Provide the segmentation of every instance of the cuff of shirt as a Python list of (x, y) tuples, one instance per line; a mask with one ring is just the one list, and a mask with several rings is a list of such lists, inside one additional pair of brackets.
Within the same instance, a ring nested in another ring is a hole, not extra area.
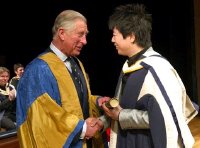
[(82, 129), (82, 132), (80, 136), (80, 139), (84, 139), (86, 131), (87, 125), (85, 121)]

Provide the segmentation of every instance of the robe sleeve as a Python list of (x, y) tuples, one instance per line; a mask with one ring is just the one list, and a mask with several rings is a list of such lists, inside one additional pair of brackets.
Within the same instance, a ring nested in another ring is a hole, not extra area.
[(148, 129), (149, 127), (149, 120), (148, 113), (149, 112), (135, 109), (124, 109), (120, 112), (119, 117), (119, 122), (122, 129)]

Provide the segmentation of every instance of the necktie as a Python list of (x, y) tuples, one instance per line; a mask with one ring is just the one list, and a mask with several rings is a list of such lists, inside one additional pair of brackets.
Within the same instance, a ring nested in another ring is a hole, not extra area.
[(72, 78), (74, 81), (74, 83), (76, 87), (77, 91), (79, 95), (79, 98), (82, 98), (83, 92), (83, 85), (81, 80), (80, 71), (79, 67), (78, 66), (74, 60), (73, 58), (69, 57), (66, 59), (70, 64), (71, 68), (71, 72)]
[(84, 77), (80, 67), (79, 66), (75, 61), (73, 58), (69, 57), (68, 56), (67, 60), (70, 64), (71, 68), (71, 75), (75, 85), (79, 98), (81, 106), (83, 111), (83, 115), (85, 119), (89, 117), (89, 113), (88, 100), (88, 96), (87, 89), (85, 83)]
[(72, 76), (75, 81), (76, 88), (77, 86), (80, 92), (81, 91), (82, 92), (83, 91), (82, 84), (80, 76), (80, 73), (78, 69), (78, 65), (76, 63), (73, 59), (74, 58), (69, 57), (66, 59), (70, 64), (71, 68), (71, 72)]

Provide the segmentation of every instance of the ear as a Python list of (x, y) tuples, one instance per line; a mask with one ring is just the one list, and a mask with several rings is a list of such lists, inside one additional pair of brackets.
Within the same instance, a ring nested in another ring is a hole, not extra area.
[(65, 32), (64, 27), (63, 29), (62, 27), (58, 29), (58, 35), (62, 41), (63, 40), (65, 39), (66, 30)]
[(130, 38), (130, 40), (133, 44), (135, 41), (135, 35), (133, 33), (129, 36)]

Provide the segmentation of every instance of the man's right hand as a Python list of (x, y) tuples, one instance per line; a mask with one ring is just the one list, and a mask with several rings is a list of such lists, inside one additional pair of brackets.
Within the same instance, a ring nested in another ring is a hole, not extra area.
[(96, 133), (96, 132), (101, 130), (103, 128), (103, 124), (102, 121), (97, 118), (91, 117), (89, 118), (87, 118), (86, 121), (87, 127), (85, 135), (85, 138), (88, 139), (92, 138)]

